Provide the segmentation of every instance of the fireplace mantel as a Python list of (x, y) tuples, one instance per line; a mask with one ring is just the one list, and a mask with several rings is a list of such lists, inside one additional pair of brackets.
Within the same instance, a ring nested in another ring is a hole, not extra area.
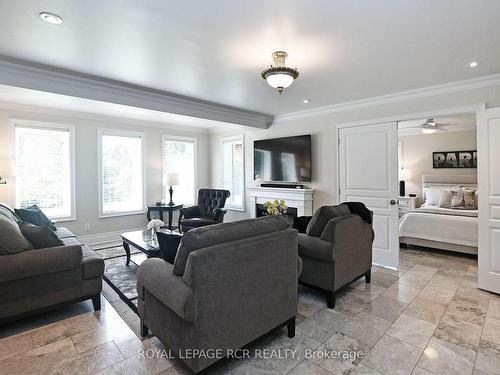
[(262, 204), (268, 201), (278, 199), (278, 200), (283, 199), (288, 207), (293, 207), (297, 208), (297, 216), (312, 216), (313, 212), (313, 197), (314, 189), (277, 188), (263, 187), (252, 187), (247, 189), (248, 193), (249, 205), (251, 217), (256, 218), (256, 204)]

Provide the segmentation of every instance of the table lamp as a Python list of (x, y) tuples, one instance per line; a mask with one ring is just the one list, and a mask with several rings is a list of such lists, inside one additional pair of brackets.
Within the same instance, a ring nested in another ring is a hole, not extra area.
[(405, 186), (405, 181), (407, 181), (411, 179), (411, 173), (409, 169), (408, 169), (403, 168), (399, 170), (400, 188), (400, 190), (399, 195), (403, 197), (406, 195)]
[(167, 173), (165, 177), (165, 184), (166, 186), (170, 186), (169, 189), (170, 199), (170, 203), (169, 201), (168, 205), (173, 207), (174, 203), (172, 200), (173, 193), (173, 189), (172, 186), (177, 185), (179, 185), (179, 177), (177, 173)]

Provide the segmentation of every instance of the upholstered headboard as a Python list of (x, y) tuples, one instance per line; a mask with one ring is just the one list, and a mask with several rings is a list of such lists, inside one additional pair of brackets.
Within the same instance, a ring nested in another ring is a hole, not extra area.
[(460, 186), (469, 187), (473, 187), (477, 188), (477, 174), (423, 174), (422, 177), (422, 202), (425, 202), (425, 188), (433, 187), (440, 188), (450, 188)]

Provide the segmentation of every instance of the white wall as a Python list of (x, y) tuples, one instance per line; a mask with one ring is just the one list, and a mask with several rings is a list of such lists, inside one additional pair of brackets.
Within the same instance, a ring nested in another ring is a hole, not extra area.
[[(99, 117), (91, 119), (79, 117), (72, 113), (57, 112), (40, 110), (34, 111), (5, 110), (0, 109), (0, 158), (13, 158), (14, 152), (13, 131), (10, 118), (70, 124), (75, 126), (75, 145), (76, 220), (60, 223), (78, 235), (104, 233), (144, 227), (147, 223), (145, 214), (130, 215), (110, 218), (98, 218), (98, 157), (97, 144), (99, 128), (108, 128), (139, 131), (145, 134), (146, 199), (147, 204), (151, 204), (162, 199), (162, 149), (161, 142), (162, 134), (193, 137), (197, 138), (198, 152), (198, 187), (206, 187), (210, 185), (208, 140), (208, 134), (200, 130), (196, 131), (188, 129), (184, 131), (175, 130), (165, 125), (139, 122), (122, 119)], [(12, 206), (13, 188), (12, 181), (8, 181), (8, 185), (0, 185), (0, 202), (5, 202)], [(91, 226), (91, 231), (84, 233), (84, 226), (88, 222)]]
[(439, 151), (451, 151), (476, 150), (477, 146), (477, 131), (463, 131), (461, 132), (451, 132), (443, 133), (411, 135), (399, 137), (402, 142), (402, 160), (404, 168), (411, 170), (411, 180), (406, 182), (406, 195), (414, 193), (422, 197), (421, 182), (421, 176), (428, 173), (437, 174), (451, 174), (455, 173), (464, 174), (477, 174), (477, 169), (433, 169), (432, 153)]
[[(437, 111), (465, 106), (485, 104), (489, 107), (495, 107), (500, 106), (500, 91), (498, 87), (487, 87), (489, 88), (478, 89), (403, 102), (364, 108), (364, 109), (321, 114), (314, 116), (290, 119), (276, 123), (266, 130), (250, 130), (215, 133), (210, 135), (211, 164), (212, 162), (211, 179), (212, 187), (220, 187), (220, 138), (231, 135), (245, 134), (245, 148), (246, 158), (245, 163), (246, 187), (256, 186), (253, 176), (253, 140), (261, 138), (271, 138), (291, 135), (312, 134), (312, 163), (313, 167), (311, 187), (315, 189), (313, 208), (315, 209), (323, 205), (335, 203), (338, 195), (334, 186), (335, 173), (336, 146), (334, 142), (334, 127), (336, 123), (341, 123), (374, 119), (401, 115), (400, 120), (408, 120), (404, 115), (430, 111)], [(230, 220), (249, 217), (248, 206), (246, 212), (229, 212), (226, 217)], [(298, 109), (308, 109), (302, 104), (297, 104)], [(286, 101), (286, 92), (281, 99)]]

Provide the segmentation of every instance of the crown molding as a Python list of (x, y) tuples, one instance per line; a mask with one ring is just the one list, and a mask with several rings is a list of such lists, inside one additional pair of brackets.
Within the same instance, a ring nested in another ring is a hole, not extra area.
[(175, 94), (163, 91), (72, 71), (0, 55), (0, 84), (89, 99), (136, 107), (186, 116), (265, 129), (269, 127), (273, 119), (271, 115), (254, 112)]
[(275, 116), (273, 123), (277, 123), (325, 114), (350, 111), (376, 106), (403, 102), (449, 94), (459, 93), (460, 92), (500, 85), (500, 74), (485, 76), (459, 81), (416, 89), (358, 100), (352, 101), (301, 111)]

